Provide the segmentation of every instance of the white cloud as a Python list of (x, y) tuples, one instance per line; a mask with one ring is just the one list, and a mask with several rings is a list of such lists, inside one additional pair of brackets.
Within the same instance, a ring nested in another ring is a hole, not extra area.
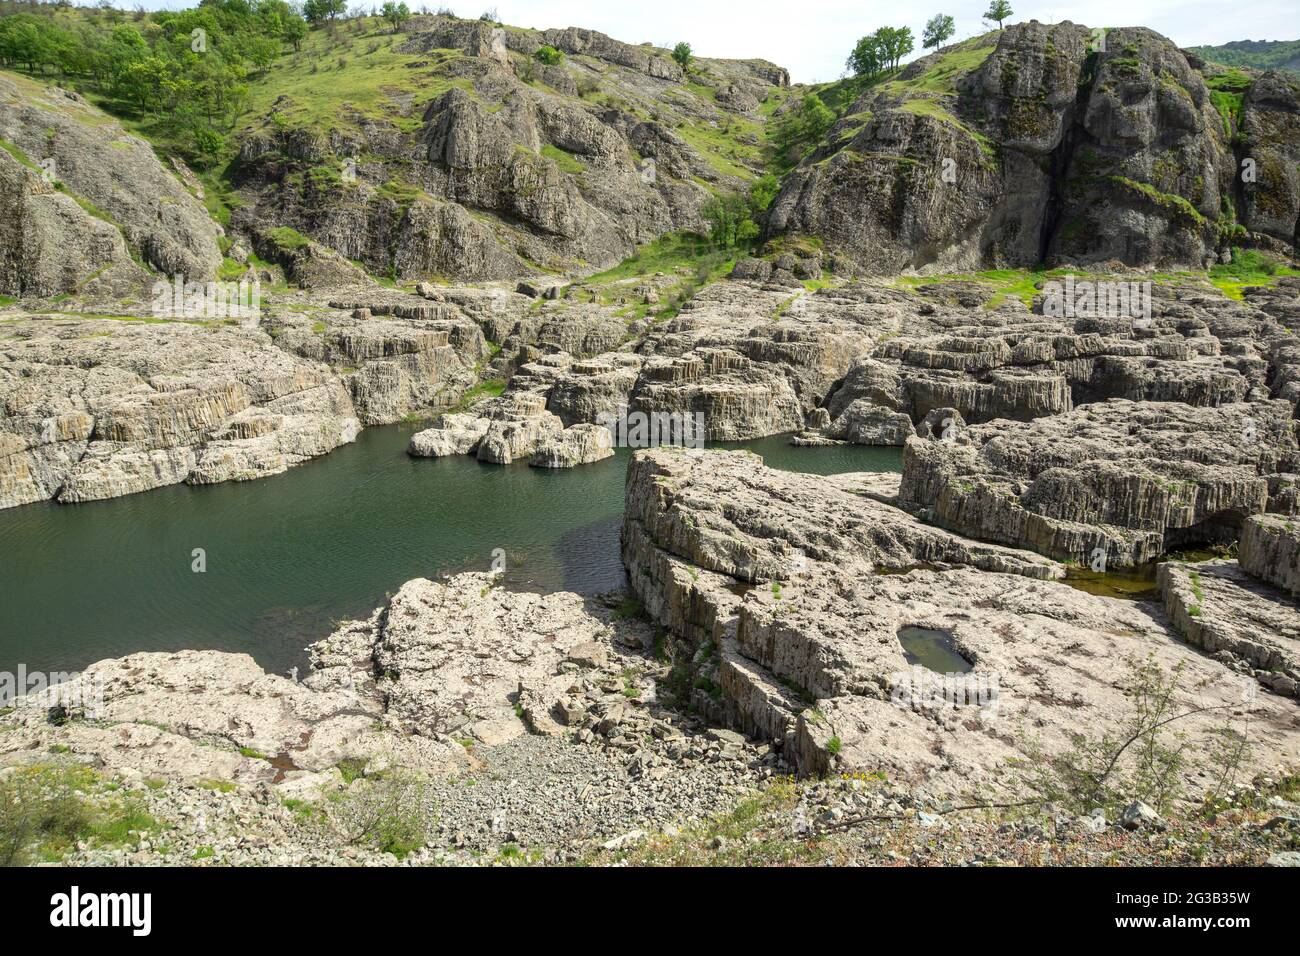
[[(507, 24), (539, 28), (575, 26), (597, 30), (628, 43), (652, 42), (670, 47), (679, 40), (688, 40), (699, 55), (732, 58), (762, 57), (788, 68), (796, 82), (819, 82), (839, 77), (848, 52), (859, 37), (883, 25), (910, 26), (919, 39), (924, 22), (936, 11), (955, 16), (958, 39), (984, 32), (981, 16), (989, 0), (932, 0), (924, 7), (858, 0), (814, 0), (801, 4), (780, 0), (572, 0), (406, 0), (413, 8), (447, 6), (463, 17), (475, 17), (493, 5)], [(1067, 19), (1090, 26), (1149, 26), (1184, 46), (1221, 43), (1239, 39), (1296, 39), (1300, 32), (1300, 0), (1067, 0), (1011, 0), (1015, 22), (1036, 18), (1047, 23)], [(150, 9), (192, 6), (181, 0), (144, 0)], [(380, 0), (351, 0), (352, 8), (365, 10), (382, 5)]]

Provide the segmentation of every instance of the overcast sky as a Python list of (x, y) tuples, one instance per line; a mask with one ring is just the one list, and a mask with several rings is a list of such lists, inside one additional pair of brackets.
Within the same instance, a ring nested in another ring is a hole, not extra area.
[[(630, 0), (406, 0), (413, 9), (448, 7), (462, 17), (475, 17), (493, 5), (504, 23), (538, 28), (576, 26), (590, 28), (632, 44), (647, 41), (670, 47), (679, 40), (688, 40), (699, 55), (730, 58), (763, 57), (790, 69), (794, 82), (819, 82), (834, 79), (842, 73), (845, 59), (857, 38), (883, 25), (910, 26), (919, 39), (924, 22), (937, 11), (955, 16), (958, 40), (984, 31), (980, 18), (989, 0), (926, 0), (925, 4), (852, 0)], [(1011, 22), (1035, 19), (1049, 23), (1067, 19), (1092, 27), (1149, 26), (1183, 46), (1214, 44), (1241, 39), (1300, 39), (1300, 0), (1010, 0), (1015, 12)], [(194, 5), (195, 0), (144, 0), (145, 7), (177, 9)], [(351, 7), (369, 10), (383, 0), (351, 0)]]

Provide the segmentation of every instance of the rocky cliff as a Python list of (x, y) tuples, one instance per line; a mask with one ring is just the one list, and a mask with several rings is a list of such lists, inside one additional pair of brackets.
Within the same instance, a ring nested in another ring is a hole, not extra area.
[(772, 211), (769, 233), (817, 235), (874, 273), (911, 269), (951, 270), (1068, 263), (1085, 266), (1115, 261), (1142, 267), (1199, 267), (1222, 256), (1229, 242), (1247, 231), (1293, 251), (1300, 214), (1294, 158), (1297, 80), (1287, 73), (1266, 73), (1235, 92), (1219, 92), (1215, 68), (1185, 54), (1164, 37), (1142, 27), (1095, 31), (1067, 22), (1051, 25), (1031, 21), (936, 52), (909, 65), (898, 76), (869, 88), (786, 181)]
[[(790, 88), (787, 72), (767, 61), (699, 59), (686, 71), (665, 51), (578, 29), (528, 30), (445, 16), (421, 16), (401, 36), (369, 28), (314, 32), (302, 52), (287, 54), (250, 82), (250, 104), (232, 134), (233, 161), (213, 173), (233, 235), (300, 284), (321, 287), (359, 283), (363, 272), (401, 280), (487, 280), (596, 273), (667, 233), (708, 230), (704, 207), (715, 196), (743, 193), (757, 177), (778, 169), (773, 133), (807, 93), (831, 88)], [(827, 135), (784, 178), (765, 225), (771, 259), (798, 239), (826, 249), (826, 264), (846, 272), (950, 271), (1055, 264), (1201, 269), (1244, 242), (1294, 256), (1300, 207), (1298, 82), (1292, 73), (1225, 71), (1142, 27), (1097, 31), (1068, 22), (1050, 25), (1030, 21), (940, 50), (873, 82), (840, 81), (836, 95), (859, 91)], [(20, 165), (54, 164), (52, 180), (90, 216), (120, 231), (132, 259), (161, 272), (208, 280), (222, 267), (221, 232), (196, 197), (202, 186), (180, 166), (173, 176), (148, 147), (76, 95), (8, 73), (0, 78), (0, 138)], [(102, 271), (109, 248), (74, 249), (59, 282), (34, 260), (59, 242), (59, 227), (48, 214), (24, 211), (30, 239), (6, 236), (7, 294), (42, 296), (79, 291), (90, 277), (119, 292), (128, 270)], [(4, 194), (15, 210), (28, 188), (6, 180)]]
[[(83, 291), (124, 297), (144, 283), (144, 268), (198, 282), (212, 280), (222, 260), (218, 242), (222, 232), (202, 204), (156, 156), (150, 144), (125, 132), (120, 125), (75, 93), (56, 87), (45, 87), (16, 74), (0, 73), (0, 198), (14, 212), (0, 227), (0, 261), (7, 263), (0, 275), (0, 292), (33, 298)], [(139, 263), (134, 283), (126, 281), (132, 258)], [(105, 287), (100, 290), (82, 288), (92, 278)], [(71, 212), (69, 201), (78, 206), (80, 214)], [(45, 199), (56, 191), (63, 199)], [(106, 273), (114, 272), (115, 288)]]
[[(236, 183), (254, 202), (238, 212), (234, 225), (256, 232), (263, 223), (289, 225), (379, 273), (405, 278), (494, 279), (543, 272), (591, 271), (630, 256), (636, 246), (673, 230), (704, 228), (700, 210), (713, 191), (734, 191), (759, 172), (761, 118), (757, 109), (769, 90), (789, 84), (785, 71), (760, 61), (701, 61), (691, 83), (665, 51), (625, 44), (587, 30), (524, 30), (440, 16), (418, 18), (392, 53), (401, 69), (393, 88), (415, 81), (408, 96), (395, 93), (382, 110), (363, 111), (345, 102), (324, 122), (305, 117), (303, 97), (284, 95), (242, 137)], [(545, 66), (534, 56), (544, 44), (565, 53), (562, 62)]]

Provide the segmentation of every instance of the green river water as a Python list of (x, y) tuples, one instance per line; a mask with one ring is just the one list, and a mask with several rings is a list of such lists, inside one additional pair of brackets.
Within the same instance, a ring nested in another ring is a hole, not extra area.
[[(338, 620), (366, 616), (407, 579), (458, 570), (490, 570), (494, 548), (506, 551), (506, 585), (517, 589), (598, 593), (624, 584), (618, 544), (628, 451), (600, 463), (564, 470), (485, 465), (467, 457), (416, 460), (405, 453), (412, 425), (365, 429), (356, 442), (274, 478), (201, 487), (179, 485), (112, 500), (75, 505), (34, 504), (0, 512), (0, 671), (77, 670), (97, 660), (136, 652), (193, 648), (246, 652), (271, 672), (305, 664), (305, 646), (327, 635)], [(901, 470), (899, 449), (858, 447), (795, 448), (780, 436), (737, 445), (761, 454), (771, 467), (815, 473)], [(206, 554), (206, 572), (194, 573), (192, 552), (201, 548)]]

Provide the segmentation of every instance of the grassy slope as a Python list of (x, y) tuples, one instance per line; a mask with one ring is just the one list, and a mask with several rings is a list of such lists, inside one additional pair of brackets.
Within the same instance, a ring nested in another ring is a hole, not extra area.
[[(387, 120), (404, 129), (418, 128), (422, 107), (454, 86), (469, 87), (468, 81), (447, 76), (449, 66), (462, 55), (450, 50), (416, 54), (397, 52), (408, 37), (394, 34), (375, 17), (351, 21), (331, 37), (325, 30), (311, 30), (299, 51), (286, 53), (261, 77), (250, 83), (247, 106), (235, 126), (241, 130), (260, 124), (281, 96), (289, 99), (276, 110), (290, 126), (325, 130), (355, 115)], [(416, 63), (428, 63), (428, 67), (412, 68)], [(400, 104), (405, 99), (408, 104), (404, 110)]]

